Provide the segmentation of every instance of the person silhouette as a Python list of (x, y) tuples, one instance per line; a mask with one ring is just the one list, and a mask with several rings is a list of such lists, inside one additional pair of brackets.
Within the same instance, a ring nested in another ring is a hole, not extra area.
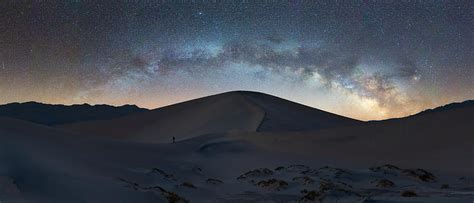
[(173, 143), (175, 143), (175, 137), (173, 135), (172, 140), (173, 138)]

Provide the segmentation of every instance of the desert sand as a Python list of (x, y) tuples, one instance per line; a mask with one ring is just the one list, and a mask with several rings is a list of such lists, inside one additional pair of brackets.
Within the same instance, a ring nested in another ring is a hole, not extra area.
[[(49, 126), (9, 117), (0, 118), (0, 202), (6, 202), (472, 202), (474, 198), (474, 116), (474, 105), (456, 105), (404, 118), (373, 122), (363, 122), (322, 111), (268, 95), (252, 92), (230, 92), (189, 101), (149, 111), (138, 112), (104, 120), (89, 120), (54, 126)], [(178, 140), (172, 144), (173, 135)]]

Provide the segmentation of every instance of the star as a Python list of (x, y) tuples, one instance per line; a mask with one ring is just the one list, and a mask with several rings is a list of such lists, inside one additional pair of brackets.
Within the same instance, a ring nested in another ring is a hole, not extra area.
[[(4, 32), (0, 34), (1, 47), (0, 52), (0, 103), (19, 100), (37, 100), (70, 103), (100, 102), (118, 104), (133, 103), (150, 109), (199, 96), (238, 89), (256, 91), (279, 95), (298, 102), (328, 110), (353, 109), (338, 113), (361, 119), (379, 119), (403, 116), (399, 112), (413, 113), (430, 105), (473, 98), (472, 84), (473, 64), (471, 55), (473, 48), (470, 30), (472, 16), (469, 1), (434, 2), (420, 4), (409, 1), (387, 3), (340, 1), (310, 1), (300, 4), (293, 1), (264, 1), (260, 3), (246, 1), (191, 1), (196, 3), (180, 3), (173, 1), (158, 3), (139, 1), (98, 2), (85, 5), (67, 3), (59, 6), (53, 3), (37, 4), (5, 4), (10, 11), (0, 16)], [(388, 114), (380, 114), (366, 105), (369, 100)], [(424, 92), (416, 101), (411, 99), (426, 89), (443, 89), (444, 92)], [(74, 83), (57, 89), (57, 84), (65, 84)], [(42, 93), (31, 97), (30, 91)], [(53, 88), (58, 91), (44, 91)]]

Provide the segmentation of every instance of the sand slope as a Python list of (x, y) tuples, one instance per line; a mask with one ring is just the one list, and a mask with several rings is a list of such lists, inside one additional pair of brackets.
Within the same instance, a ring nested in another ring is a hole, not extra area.
[(239, 94), (228, 94), (220, 96), (212, 96), (181, 103), (157, 109), (152, 111), (111, 120), (107, 121), (85, 122), (62, 126), (63, 129), (83, 134), (105, 136), (103, 137), (123, 138), (135, 141), (160, 143), (161, 142), (170, 143), (174, 135), (178, 141), (200, 135), (217, 132), (238, 131), (255, 131), (259, 125), (264, 116), (264, 112)]
[(300, 131), (315, 130), (327, 128), (355, 125), (362, 123), (362, 122), (352, 119), (317, 109), (280, 98), (266, 94), (254, 92), (237, 92), (256, 105), (265, 112), (265, 116), (258, 129), (259, 132), (293, 131)]
[[(289, 115), (282, 113), (270, 113), (269, 106), (261, 105), (265, 98), (249, 99), (246, 94), (234, 93), (221, 96), (212, 96), (153, 111), (112, 120), (91, 123), (100, 123), (109, 128), (128, 139), (137, 138), (140, 143), (121, 139), (111, 139), (107, 136), (79, 136), (65, 128), (55, 128), (8, 118), (0, 118), (0, 201), (5, 202), (234, 202), (444, 202), (471, 202), (474, 197), (473, 122), (474, 106), (466, 106), (412, 116), (408, 118), (317, 129), (311, 131), (257, 132), (263, 125), (267, 115)], [(155, 134), (155, 130), (180, 135), (191, 134), (173, 145)], [(136, 129), (136, 137), (128, 137)], [(277, 119), (268, 119), (268, 121), (284, 121)]]
[[(363, 145), (338, 136), (333, 139), (313, 134), (311, 139), (304, 135), (293, 132), (280, 134), (276, 133), (256, 133), (253, 138), (269, 138), (264, 140), (251, 139), (240, 132), (199, 136), (172, 144), (152, 144), (120, 141), (95, 137), (82, 137), (70, 135), (60, 130), (39, 125), (11, 119), (0, 119), (0, 201), (5, 202), (181, 202), (176, 200), (198, 202), (317, 202), (321, 200), (325, 202), (470, 202), (473, 196), (472, 174), (451, 174), (449, 168), (463, 168), (457, 163), (451, 164), (449, 158), (455, 157), (468, 162), (470, 156), (461, 150), (438, 160), (437, 164), (438, 168), (425, 168), (426, 162), (410, 159), (400, 163), (397, 168), (384, 167), (383, 164), (395, 162), (404, 152), (400, 149), (392, 151), (395, 155), (391, 156), (363, 154), (359, 152), (382, 152), (384, 148), (391, 147), (390, 142), (383, 142), (379, 145)], [(419, 148), (427, 153), (436, 153), (436, 148)], [(418, 196), (403, 198), (402, 194), (413, 192)], [(427, 178), (420, 179), (424, 174), (428, 169)], [(448, 188), (442, 188), (444, 184), (449, 184)], [(368, 147), (368, 149), (355, 149), (361, 147)], [(271, 143), (267, 145), (259, 141)], [(434, 172), (433, 178), (429, 173)]]
[(271, 151), (278, 151), (299, 154), (303, 156), (311, 156), (315, 159), (335, 160), (340, 163), (344, 162), (353, 164), (370, 165), (389, 163), (399, 164), (408, 167), (416, 166), (429, 168), (433, 170), (448, 171), (452, 173), (458, 173), (474, 175), (474, 105), (463, 107), (425, 113), (413, 116), (407, 118), (368, 123), (360, 125), (334, 129), (329, 129), (310, 132), (275, 133), (261, 133), (257, 135), (250, 133), (244, 136), (246, 140), (250, 140), (254, 143), (266, 148)]
[(220, 94), (193, 100), (157, 109), (152, 111), (106, 121), (82, 122), (60, 126), (64, 129), (83, 134), (119, 138), (123, 138), (134, 141), (149, 142), (170, 142), (173, 136), (180, 140), (206, 134), (239, 131), (283, 131), (312, 130), (340, 126), (360, 124), (358, 121), (333, 114), (265, 94), (253, 92), (238, 91)]

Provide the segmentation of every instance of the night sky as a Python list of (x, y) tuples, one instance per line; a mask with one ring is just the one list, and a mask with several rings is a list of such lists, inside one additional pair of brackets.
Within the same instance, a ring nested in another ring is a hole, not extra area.
[(269, 0), (256, 3), (252, 0), (236, 1), (158, 1), (18, 1), (0, 1), (0, 103), (31, 101), (68, 104), (77, 103), (136, 104), (141, 107), (154, 108), (190, 99), (233, 90), (247, 90), (263, 92), (339, 114), (363, 120), (378, 119), (405, 116), (427, 108), (474, 98), (474, 1), (439, 1), (435, 0), (419, 1), (293, 1)]

